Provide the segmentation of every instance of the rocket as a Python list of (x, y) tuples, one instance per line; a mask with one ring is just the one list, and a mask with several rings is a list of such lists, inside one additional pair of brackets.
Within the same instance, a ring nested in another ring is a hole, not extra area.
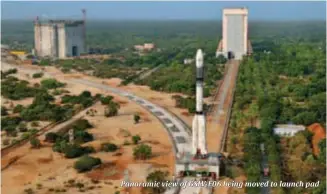
[(206, 125), (205, 118), (203, 110), (203, 87), (204, 73), (203, 54), (201, 49), (198, 49), (196, 55), (196, 113), (193, 120), (192, 125), (192, 154), (195, 155), (205, 155), (207, 154), (206, 141)]

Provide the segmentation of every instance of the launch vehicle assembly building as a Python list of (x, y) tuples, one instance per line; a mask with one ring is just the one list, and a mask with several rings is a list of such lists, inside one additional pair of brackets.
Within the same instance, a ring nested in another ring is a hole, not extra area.
[(83, 20), (77, 20), (73, 21), (69, 20), (56, 20), (40, 21), (38, 17), (34, 22), (34, 31), (35, 51), (37, 56), (41, 57), (45, 57), (58, 58), (63, 59), (69, 57), (79, 56), (84, 53), (86, 53), (85, 36), (85, 10), (83, 10), (84, 18)]
[(231, 8), (223, 10), (223, 17), (222, 28), (223, 30), (222, 35), (222, 39), (219, 43), (217, 50), (216, 55), (220, 55), (221, 54), (228, 58), (234, 58), (238, 60), (242, 59), (243, 55), (250, 54), (252, 51), (251, 44), (248, 38), (248, 10), (245, 8)]

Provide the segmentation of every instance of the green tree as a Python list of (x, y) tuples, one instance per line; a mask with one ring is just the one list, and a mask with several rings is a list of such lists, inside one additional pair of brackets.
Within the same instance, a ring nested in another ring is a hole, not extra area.
[(141, 160), (149, 159), (152, 155), (152, 148), (150, 146), (143, 144), (141, 144), (134, 148), (133, 153), (135, 159), (143, 159)]
[(134, 135), (136, 136), (132, 136), (132, 140), (134, 144), (138, 144), (138, 143), (141, 139), (142, 138), (138, 135)]
[(319, 145), (318, 143), (320, 153), (319, 154), (318, 158), (321, 163), (326, 164), (326, 139), (322, 139), (319, 143)]
[(102, 163), (100, 158), (97, 158), (85, 155), (86, 156), (83, 156), (75, 162), (74, 167), (78, 172), (83, 172), (91, 170), (92, 168), (96, 166), (101, 164)]
[(60, 136), (56, 133), (50, 132), (46, 134), (45, 140), (46, 142), (55, 143), (58, 138), (59, 140)]
[[(167, 181), (168, 173), (167, 171), (164, 172), (159, 170), (155, 170), (157, 171), (152, 172), (147, 176), (146, 180), (148, 183), (155, 182), (159, 182), (159, 183)], [(147, 188), (149, 189), (151, 193), (158, 194), (162, 193), (167, 189), (161, 185), (163, 184), (159, 184), (159, 187), (151, 187)]]
[(24, 106), (20, 104), (19, 104), (15, 106), (13, 110), (13, 113), (20, 113), (24, 108)]
[(139, 123), (140, 117), (138, 114), (134, 114), (134, 122), (135, 124)]
[(43, 73), (41, 72), (39, 73), (34, 73), (32, 77), (35, 78), (39, 78), (43, 77)]
[(101, 146), (101, 150), (107, 152), (116, 152), (114, 151), (118, 150), (118, 146), (116, 144), (110, 143), (103, 143)]
[(120, 107), (118, 103), (112, 102), (108, 103), (110, 104), (105, 108), (105, 115), (106, 117), (110, 117), (118, 115), (118, 111)]
[(103, 105), (107, 105), (113, 100), (113, 96), (107, 95), (109, 96), (103, 97), (101, 97), (100, 100)]
[(30, 143), (32, 148), (40, 148), (41, 147), (41, 143), (39, 139), (35, 138), (31, 138), (33, 139), (30, 139)]
[(54, 89), (65, 86), (66, 84), (59, 82), (55, 79), (49, 78), (48, 79), (44, 79), (41, 81), (41, 85), (43, 88), (50, 89)]
[(1, 116), (5, 116), (8, 115), (8, 112), (6, 107), (2, 106), (1, 107)]

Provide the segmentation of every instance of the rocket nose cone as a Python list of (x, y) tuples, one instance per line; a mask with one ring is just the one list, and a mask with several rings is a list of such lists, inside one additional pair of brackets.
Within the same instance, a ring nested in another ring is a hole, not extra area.
[(198, 49), (196, 55), (196, 66), (199, 67), (203, 66), (203, 54), (201, 49)]
[(202, 59), (203, 58), (203, 54), (201, 49), (198, 49), (196, 55), (196, 59), (199, 60), (197, 59)]

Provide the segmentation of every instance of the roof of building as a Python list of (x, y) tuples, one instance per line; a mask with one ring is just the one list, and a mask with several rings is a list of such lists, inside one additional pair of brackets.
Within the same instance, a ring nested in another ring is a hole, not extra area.
[(48, 25), (59, 24), (71, 26), (75, 26), (79, 25), (84, 24), (84, 20), (62, 20), (64, 19), (60, 20), (55, 20), (49, 19), (51, 20), (39, 20), (35, 23), (41, 25)]
[(9, 46), (7, 45), (1, 44), (1, 49), (9, 49)]
[(278, 124), (280, 125), (276, 125), (274, 129), (273, 129), (275, 132), (284, 133), (296, 132), (305, 130), (305, 126), (301, 125), (287, 124)]

